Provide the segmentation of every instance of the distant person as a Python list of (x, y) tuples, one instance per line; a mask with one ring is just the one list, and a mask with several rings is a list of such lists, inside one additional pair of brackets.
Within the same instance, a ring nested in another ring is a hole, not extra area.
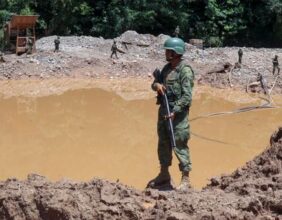
[(273, 64), (273, 74), (274, 76), (277, 68), (277, 70), (279, 76), (280, 70), (278, 59), (278, 57), (276, 54), (275, 57), (274, 57), (272, 62)]
[(246, 91), (248, 92), (250, 88), (251, 93), (252, 92), (259, 92), (259, 87), (260, 85), (263, 90), (264, 94), (269, 95), (268, 84), (265, 78), (261, 73), (258, 73), (256, 79), (256, 81), (252, 82), (247, 85)]
[(25, 53), (29, 54), (32, 54), (33, 50), (33, 42), (32, 37), (28, 37), (27, 42), (27, 52)]
[(4, 55), (1, 51), (0, 54), (0, 63), (2, 63), (6, 62), (4, 58)]
[(174, 32), (174, 37), (179, 37), (180, 29), (178, 25), (177, 26)]
[(112, 53), (110, 57), (112, 58), (112, 57), (115, 53), (115, 55), (118, 60), (117, 52), (124, 53), (126, 53), (124, 51), (118, 48), (115, 39), (111, 48)]
[(242, 62), (243, 50), (240, 48), (238, 51), (238, 63), (241, 64), (242, 64)]
[(60, 38), (58, 35), (57, 37), (54, 41), (55, 48), (54, 52), (59, 52)]
[(111, 57), (111, 59), (114, 54), (118, 60), (117, 52), (118, 48), (117, 47), (115, 39), (111, 48), (112, 53), (110, 57)]
[(264, 94), (268, 95), (269, 93), (268, 88), (268, 84), (266, 80), (261, 73), (258, 73), (257, 77), (257, 81), (260, 83), (262, 90), (263, 88)]

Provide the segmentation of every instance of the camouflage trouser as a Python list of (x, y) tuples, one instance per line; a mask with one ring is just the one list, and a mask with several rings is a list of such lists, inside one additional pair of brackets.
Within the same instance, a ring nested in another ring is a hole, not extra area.
[(280, 69), (278, 65), (274, 65), (273, 68), (273, 76), (275, 73), (277, 68), (278, 75), (280, 73)]
[(32, 54), (32, 52), (33, 48), (30, 46), (28, 46), (27, 49), (26, 53), (28, 54)]
[(110, 57), (112, 58), (113, 55), (117, 56), (115, 57), (118, 58), (117, 53), (116, 51), (113, 51)]
[(60, 51), (59, 50), (59, 45), (55, 44), (55, 48), (54, 52)]
[(159, 161), (161, 166), (170, 166), (172, 161), (172, 149), (179, 161), (179, 167), (180, 171), (191, 171), (191, 163), (189, 150), (188, 143), (189, 138), (190, 138), (187, 112), (183, 113), (178, 113), (176, 117), (173, 122), (174, 131), (176, 144), (176, 146), (173, 150), (171, 147), (167, 124), (167, 121), (162, 118), (164, 117), (159, 114), (158, 125), (158, 134), (159, 138), (158, 143), (158, 153)]

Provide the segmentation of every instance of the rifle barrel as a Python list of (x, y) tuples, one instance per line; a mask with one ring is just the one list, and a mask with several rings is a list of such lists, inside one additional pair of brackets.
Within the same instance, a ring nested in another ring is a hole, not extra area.
[[(168, 126), (170, 138), (171, 146), (172, 148), (176, 147), (176, 144), (175, 139), (173, 126), (172, 119), (170, 118), (168, 118)], [(166, 108), (166, 112), (169, 117), (170, 115), (170, 108), (168, 102), (167, 96), (165, 93), (163, 96), (164, 104)]]

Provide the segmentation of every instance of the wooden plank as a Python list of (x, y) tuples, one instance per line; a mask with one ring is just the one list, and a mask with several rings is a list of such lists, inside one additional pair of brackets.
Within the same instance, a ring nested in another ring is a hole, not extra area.
[(18, 27), (21, 29), (30, 28), (32, 28), (35, 24), (39, 16), (37, 15), (27, 16), (17, 15), (13, 15), (10, 22), (10, 28), (12, 29)]

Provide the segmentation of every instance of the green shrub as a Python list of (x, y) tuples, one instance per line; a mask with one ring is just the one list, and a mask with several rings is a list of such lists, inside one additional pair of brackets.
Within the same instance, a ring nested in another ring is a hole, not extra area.
[(212, 47), (221, 47), (223, 46), (223, 42), (220, 37), (210, 36), (212, 37), (207, 38), (205, 41), (205, 46)]

